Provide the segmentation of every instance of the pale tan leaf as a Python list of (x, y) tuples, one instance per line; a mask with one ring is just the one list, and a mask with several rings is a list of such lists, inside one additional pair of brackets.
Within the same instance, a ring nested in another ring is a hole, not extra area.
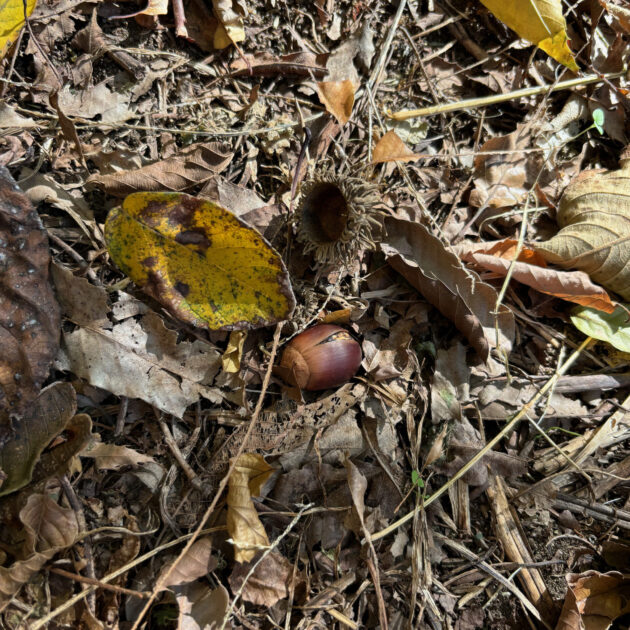
[[(181, 587), (173, 587), (179, 608), (178, 630), (218, 630), (228, 609), (229, 603), (229, 595), (227, 589), (221, 585), (211, 590), (208, 585), (200, 582), (194, 582)], [(233, 627), (227, 624), (226, 628)]]
[(230, 45), (243, 41), (245, 38), (245, 32), (243, 22), (244, 8), (235, 0), (213, 0), (213, 7), (216, 15), (220, 22), (220, 26), (215, 33), (214, 38), (214, 47), (218, 49), (223, 49)]
[(146, 463), (155, 462), (153, 458), (122, 445), (107, 444), (99, 442), (88, 446), (79, 454), (83, 457), (93, 458), (95, 465), (98, 470), (116, 470), (126, 466), (138, 466)]
[(351, 80), (346, 79), (342, 81), (326, 81), (317, 83), (317, 89), (320, 100), (328, 112), (334, 116), (342, 126), (350, 119), (354, 102), (354, 95), (355, 91), (354, 86)]
[(576, 268), (586, 273), (596, 282), (608, 289), (617, 293), (626, 300), (630, 300), (630, 195), (630, 160), (622, 161), (622, 169), (615, 171), (587, 171), (579, 175), (566, 189), (560, 203), (557, 219), (561, 229), (549, 242), (531, 244), (547, 261), (565, 268)]
[(269, 541), (263, 525), (258, 516), (252, 500), (252, 496), (257, 496), (264, 484), (273, 473), (273, 468), (267, 464), (262, 456), (257, 454), (241, 454), (228, 483), (227, 512), (227, 528), (234, 546), (236, 562), (249, 562), (259, 550), (269, 546)]
[(415, 161), (423, 156), (414, 153), (408, 148), (394, 130), (390, 130), (380, 138), (374, 147), (372, 157), (372, 163), (375, 164), (386, 162), (401, 161), (405, 162), (410, 161)]

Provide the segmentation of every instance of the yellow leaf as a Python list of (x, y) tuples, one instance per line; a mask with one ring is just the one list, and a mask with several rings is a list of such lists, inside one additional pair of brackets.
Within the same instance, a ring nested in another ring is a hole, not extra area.
[(262, 456), (251, 453), (240, 456), (229, 480), (227, 502), (227, 528), (235, 549), (235, 561), (240, 562), (249, 562), (259, 550), (269, 546), (269, 540), (262, 523), (253, 504), (252, 497), (259, 495), (264, 484), (273, 473), (273, 468), (267, 464)]
[(248, 333), (241, 331), (232, 331), (230, 335), (227, 347), (222, 357), (222, 366), (224, 371), (228, 373), (238, 373), (240, 370), (241, 361), (244, 343)]
[(328, 112), (334, 116), (342, 126), (350, 119), (354, 102), (354, 86), (351, 80), (346, 79), (342, 81), (317, 82), (317, 89), (320, 100)]
[[(25, 8), (23, 0), (4, 0), (0, 4), (0, 60), (4, 57), (9, 49), (11, 44), (17, 39), (19, 33), (25, 22)], [(34, 10), (37, 0), (26, 0), (26, 17), (30, 16)]]
[(563, 16), (561, 0), (480, 0), (484, 5), (499, 19), (512, 29), (522, 38), (538, 46), (553, 58), (576, 73), (579, 69), (568, 46), (566, 31), (566, 22)]
[(270, 325), (288, 318), (292, 313), (295, 303), (287, 271), (280, 256), (258, 232), (217, 204), (181, 193), (134, 193), (126, 197), (121, 207), (115, 208), (110, 212), (105, 225), (105, 237), (110, 255), (122, 271), (181, 320), (196, 326), (216, 330), (240, 330)]

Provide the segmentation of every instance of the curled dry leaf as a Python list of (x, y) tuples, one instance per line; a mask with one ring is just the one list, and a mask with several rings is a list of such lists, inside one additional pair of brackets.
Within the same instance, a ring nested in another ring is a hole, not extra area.
[(259, 495), (263, 485), (273, 474), (274, 469), (266, 463), (262, 455), (253, 454), (242, 454), (239, 458), (229, 481), (227, 503), (227, 528), (235, 550), (235, 559), (238, 563), (251, 561), (258, 551), (269, 546), (269, 541), (263, 525), (258, 516), (251, 497)]
[(617, 572), (602, 573), (593, 570), (580, 574), (568, 574), (566, 577), (568, 588), (563, 608), (560, 617), (556, 626), (556, 630), (606, 630), (611, 627), (614, 620), (630, 611), (628, 596), (630, 589), (630, 579), (622, 574)]
[(355, 89), (352, 81), (348, 79), (340, 81), (327, 81), (317, 83), (317, 90), (320, 100), (328, 112), (336, 118), (340, 125), (344, 125), (350, 119), (354, 102), (354, 97)]
[(71, 546), (75, 541), (78, 535), (79, 529), (74, 510), (62, 508), (44, 494), (32, 494), (28, 499), (25, 506), (20, 513), (20, 519), (24, 526), (25, 536), (22, 553), (24, 559), (16, 561), (8, 567), (0, 567), (0, 611), (4, 610), (21, 587), (35, 575), (58, 552)]
[(586, 273), (595, 281), (620, 295), (626, 300), (630, 300), (630, 196), (630, 159), (622, 161), (620, 170), (614, 171), (593, 170), (582, 173), (567, 187), (560, 202), (557, 219), (561, 229), (553, 238), (543, 243), (530, 244), (548, 261), (564, 268), (576, 268)]
[(239, 330), (268, 326), (288, 318), (292, 313), (295, 303), (288, 273), (281, 257), (259, 233), (217, 204), (180, 193), (137, 193), (127, 197), (121, 207), (111, 210), (105, 225), (105, 237), (110, 254), (117, 265), (152, 297), (160, 302), (177, 318), (193, 325), (213, 330)]
[(49, 269), (50, 257), (47, 237), (37, 213), (26, 196), (20, 190), (6, 168), (0, 167), (0, 346), (2, 353), (0, 360), (0, 445), (11, 437), (10, 420), (20, 418), (36, 398), (57, 352), (60, 323), (59, 308), (49, 281)]
[(562, 13), (562, 0), (529, 0), (525, 3), (521, 0), (481, 0), (484, 5), (493, 12), (496, 16), (521, 37), (536, 45), (552, 57), (573, 71), (578, 71), (578, 67), (569, 48), (566, 30), (566, 22)]
[(449, 318), (468, 340), (483, 360), (487, 360), (491, 349), (497, 347), (508, 354), (511, 349), (515, 330), (514, 315), (502, 305), (496, 317), (493, 315), (498, 297), (495, 289), (481, 281), (476, 274), (466, 270), (457, 256), (445, 249), (444, 245), (421, 224), (393, 218), (386, 218), (387, 235), (381, 245), (390, 265), (444, 315)]
[(156, 463), (152, 457), (136, 451), (125, 446), (98, 442), (89, 445), (81, 451), (80, 456), (94, 459), (96, 470), (117, 470), (123, 467), (130, 466), (138, 466), (148, 463)]
[(87, 183), (95, 186), (114, 196), (123, 197), (135, 192), (162, 191), (183, 191), (204, 183), (225, 169), (232, 159), (232, 153), (224, 151), (218, 143), (198, 143), (185, 148), (172, 157), (147, 165), (135, 170), (121, 172), (102, 175), (93, 175), (88, 178)]
[(372, 163), (375, 164), (386, 162), (390, 162), (401, 161), (405, 162), (410, 161), (415, 161), (423, 156), (412, 152), (394, 130), (390, 130), (380, 138), (374, 147), (372, 157)]
[(512, 263), (511, 259), (495, 256), (472, 252), (465, 258), (487, 270), (495, 272), (500, 276), (506, 276), (511, 266), (511, 278), (546, 294), (584, 306), (594, 308), (604, 312), (611, 313), (616, 309), (607, 292), (601, 287), (593, 283), (586, 273), (578, 271), (572, 272), (555, 270), (541, 267), (523, 262)]

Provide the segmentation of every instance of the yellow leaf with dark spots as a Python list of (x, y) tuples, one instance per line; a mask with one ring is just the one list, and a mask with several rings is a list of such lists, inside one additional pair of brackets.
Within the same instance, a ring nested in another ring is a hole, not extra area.
[(105, 225), (105, 237), (110, 255), (120, 269), (182, 321), (211, 330), (237, 330), (267, 326), (288, 318), (292, 313), (295, 303), (288, 274), (281, 257), (257, 231), (217, 204), (181, 193), (152, 192), (130, 194), (121, 206), (111, 211)]

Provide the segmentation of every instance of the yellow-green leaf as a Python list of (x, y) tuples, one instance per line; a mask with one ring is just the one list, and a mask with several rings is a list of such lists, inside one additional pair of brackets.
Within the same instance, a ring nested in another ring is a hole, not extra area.
[(111, 211), (105, 225), (105, 237), (111, 257), (122, 271), (181, 320), (210, 330), (237, 330), (266, 326), (288, 318), (292, 313), (295, 303), (287, 271), (280, 256), (257, 231), (217, 204), (181, 193), (135, 193), (128, 196), (121, 206)]
[(0, 60), (4, 57), (9, 49), (10, 45), (16, 40), (19, 33), (25, 22), (25, 7), (27, 17), (31, 15), (36, 5), (36, 0), (26, 0), (25, 4), (22, 0), (0, 0)]
[(563, 16), (561, 0), (480, 0), (484, 5), (499, 19), (512, 29), (522, 38), (536, 45), (559, 62), (575, 72), (579, 70), (569, 46), (566, 31), (566, 22)]
[(602, 312), (589, 307), (578, 307), (571, 313), (571, 321), (583, 334), (608, 343), (622, 352), (630, 353), (630, 322), (628, 304), (618, 306), (612, 314)]

